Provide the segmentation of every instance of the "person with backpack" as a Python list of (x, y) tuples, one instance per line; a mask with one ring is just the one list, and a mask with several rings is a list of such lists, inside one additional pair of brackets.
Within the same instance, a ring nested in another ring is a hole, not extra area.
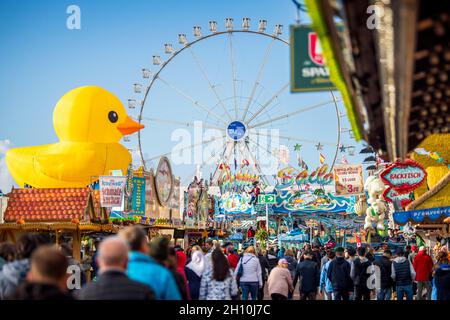
[(328, 267), (327, 276), (331, 282), (333, 290), (333, 300), (349, 300), (350, 292), (354, 291), (353, 290), (353, 282), (350, 276), (351, 268), (350, 263), (345, 260), (344, 255), (344, 249), (341, 247), (337, 247), (335, 250), (336, 255), (335, 259), (331, 261)]
[(377, 291), (377, 300), (391, 300), (392, 293), (393, 281), (391, 277), (392, 269), (392, 263), (391, 259), (392, 255), (391, 250), (387, 249), (383, 252), (383, 256), (380, 259), (375, 261), (374, 264), (379, 267), (380, 271), (379, 275), (380, 279), (379, 278), (380, 287)]
[(242, 291), (242, 300), (248, 300), (250, 294), (253, 301), (258, 299), (258, 289), (262, 287), (262, 272), (260, 263), (258, 259), (255, 254), (255, 250), (253, 246), (249, 246), (245, 251), (243, 256), (238, 263), (234, 274), (236, 278), (239, 282), (240, 287)]
[(405, 251), (401, 248), (399, 248), (396, 253), (397, 256), (392, 263), (392, 267), (391, 268), (392, 274), (391, 276), (394, 281), (397, 294), (397, 300), (402, 300), (405, 295), (407, 300), (413, 300), (413, 287), (412, 285), (416, 275), (413, 266), (409, 260), (409, 259), (405, 257)]
[(357, 250), (358, 257), (353, 261), (353, 265), (351, 269), (351, 278), (353, 279), (355, 287), (355, 300), (370, 300), (370, 290), (367, 285), (367, 281), (370, 275), (368, 272), (368, 268), (373, 264), (366, 258), (366, 249), (363, 247), (359, 247)]

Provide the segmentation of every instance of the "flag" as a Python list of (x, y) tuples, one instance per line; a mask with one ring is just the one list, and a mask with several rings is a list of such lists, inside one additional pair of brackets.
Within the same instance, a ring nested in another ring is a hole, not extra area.
[(325, 157), (321, 152), (320, 154), (320, 163), (323, 165), (325, 162)]
[(249, 165), (249, 161), (247, 159), (243, 159), (242, 162), (241, 167), (245, 167)]

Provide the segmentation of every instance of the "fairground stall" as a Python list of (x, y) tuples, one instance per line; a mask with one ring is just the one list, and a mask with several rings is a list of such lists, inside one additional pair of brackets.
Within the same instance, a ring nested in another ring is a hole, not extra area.
[(8, 205), (5, 212), (4, 219), (5, 223), (0, 224), (0, 241), (16, 241), (20, 234), (27, 232), (42, 232), (49, 233), (56, 244), (61, 243), (62, 238), (71, 243), (73, 248), (73, 257), (81, 261), (81, 252), (89, 249), (82, 247), (82, 240), (89, 236), (96, 237), (100, 234), (109, 234), (117, 232), (119, 227), (109, 222), (109, 218), (105, 209), (100, 207), (100, 200), (99, 191), (88, 188), (70, 188), (22, 189), (14, 188), (8, 195)]

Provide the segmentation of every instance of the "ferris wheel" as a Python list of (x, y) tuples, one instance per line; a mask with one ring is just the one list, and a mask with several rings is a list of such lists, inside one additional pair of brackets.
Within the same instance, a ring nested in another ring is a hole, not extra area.
[[(145, 169), (151, 168), (160, 157), (167, 156), (177, 165), (184, 166), (186, 174), (181, 174), (182, 178), (190, 179), (200, 170), (209, 171), (212, 180), (217, 182), (221, 164), (237, 167), (246, 165), (257, 173), (268, 184), (275, 175), (283, 150), (295, 145), (298, 152), (302, 147), (302, 156), (313, 153), (325, 155), (331, 171), (339, 152), (344, 152), (348, 146), (343, 145), (341, 121), (345, 115), (339, 111), (339, 98), (336, 92), (295, 94), (289, 94), (289, 42), (282, 38), (283, 26), (277, 23), (272, 32), (268, 31), (266, 20), (259, 20), (256, 30), (251, 29), (250, 18), (243, 18), (239, 28), (235, 27), (233, 18), (226, 18), (224, 30), (219, 31), (217, 21), (209, 21), (209, 32), (204, 35), (201, 26), (193, 26), (193, 40), (189, 41), (186, 34), (178, 34), (179, 49), (168, 43), (164, 44), (164, 56), (154, 54), (151, 61), (155, 69), (142, 68), (142, 82), (132, 85), (136, 96), (128, 100), (128, 107), (137, 111), (136, 117), (139, 122), (145, 124), (146, 128), (128, 141), (136, 144), (141, 164)], [(287, 164), (297, 161), (285, 155), (283, 161)]]

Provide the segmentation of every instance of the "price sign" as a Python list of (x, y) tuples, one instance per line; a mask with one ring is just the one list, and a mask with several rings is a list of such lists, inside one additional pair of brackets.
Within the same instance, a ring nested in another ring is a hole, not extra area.
[(335, 183), (336, 195), (353, 195), (362, 194), (364, 191), (364, 187), (362, 169), (362, 165), (360, 164), (354, 165), (346, 164), (334, 165), (334, 171)]

